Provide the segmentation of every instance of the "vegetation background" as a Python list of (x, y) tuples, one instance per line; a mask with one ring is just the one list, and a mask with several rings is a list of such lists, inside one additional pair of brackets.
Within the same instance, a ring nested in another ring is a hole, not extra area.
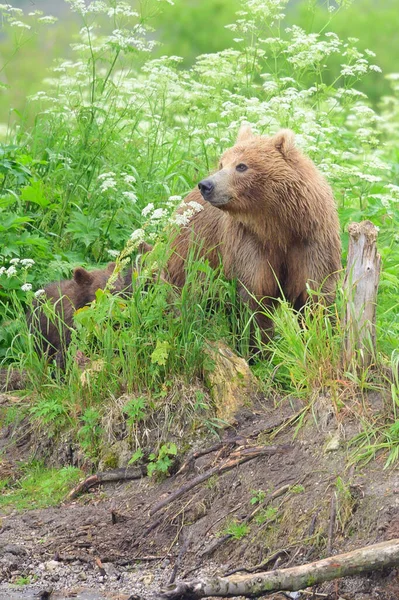
[[(302, 329), (284, 302), (275, 319), (277, 333), (269, 357), (255, 361), (253, 368), (265, 388), (299, 396), (309, 408), (315, 393), (328, 391), (336, 411), (342, 410), (351, 394), (373, 389), (388, 390), (389, 410), (379, 421), (368, 422), (361, 440), (367, 457), (381, 448), (388, 448), (391, 463), (399, 451), (399, 433), (396, 416), (398, 398), (399, 214), (399, 74), (397, 70), (399, 0), (326, 2), (274, 0), (190, 0), (92, 1), (77, 0), (38, 2), (25, 1), (2, 5), (0, 120), (0, 359), (5, 367), (17, 365), (29, 374), (26, 413), (55, 435), (64, 428), (73, 427), (84, 452), (95, 461), (99, 459), (111, 405), (134, 428), (161, 409), (168, 424), (159, 440), (166, 443), (172, 430), (170, 414), (212, 428), (216, 427), (203, 375), (209, 366), (204, 348), (209, 341), (223, 339), (246, 357), (250, 316), (231, 312), (236, 305), (235, 287), (193, 257), (187, 283), (180, 296), (159, 281), (148, 287), (148, 275), (158, 270), (167, 254), (174, 209), (192, 186), (215, 165), (219, 154), (233, 142), (240, 124), (248, 121), (258, 133), (269, 134), (288, 126), (297, 133), (297, 142), (321, 168), (335, 191), (345, 249), (347, 222), (370, 219), (380, 228), (379, 248), (384, 264), (378, 302), (378, 356), (365, 374), (355, 368), (344, 371), (339, 359), (343, 333), (339, 328), (341, 293), (334, 309), (336, 328), (321, 313)], [(36, 353), (25, 324), (25, 310), (33, 304), (35, 292), (49, 281), (70, 277), (72, 267), (103, 265), (116, 257), (120, 270), (143, 238), (156, 244), (136, 285), (133, 299), (126, 303), (106, 292), (98, 294), (96, 303), (76, 316), (76, 334), (63, 375)], [(73, 358), (77, 347), (102, 367), (92, 370), (87, 385)], [(175, 382), (194, 382), (203, 382), (189, 393)], [(22, 416), (6, 412), (5, 421)], [(129, 400), (114, 403), (126, 391)]]

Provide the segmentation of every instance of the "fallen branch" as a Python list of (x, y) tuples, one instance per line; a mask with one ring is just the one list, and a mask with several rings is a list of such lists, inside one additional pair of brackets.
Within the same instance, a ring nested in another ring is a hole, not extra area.
[(271, 563), (275, 561), (283, 556), (289, 556), (289, 549), (283, 549), (276, 552), (264, 561), (252, 567), (243, 567), (235, 569), (225, 573), (223, 577), (229, 577), (234, 574), (240, 572), (250, 573), (254, 573), (264, 569)]
[(182, 544), (174, 565), (171, 576), (169, 580), (169, 584), (173, 584), (176, 578), (177, 572), (181, 564), (182, 560), (184, 556), (187, 552), (191, 539), (191, 532), (187, 533)]
[(279, 446), (274, 446), (264, 447), (254, 446), (238, 450), (237, 452), (231, 454), (228, 460), (221, 465), (218, 465), (198, 476), (194, 478), (174, 492), (169, 496), (154, 506), (149, 512), (151, 516), (192, 489), (210, 478), (214, 475), (218, 475), (248, 461), (261, 456), (270, 455), (280, 452), (285, 452), (293, 447), (290, 445), (283, 445)]
[(201, 450), (195, 452), (189, 456), (187, 458), (181, 467), (176, 474), (176, 476), (182, 475), (191, 469), (194, 464), (195, 460), (199, 458), (220, 450), (223, 448), (239, 443), (243, 444), (246, 440), (243, 436), (238, 436), (234, 437), (228, 438), (216, 443), (209, 447), (205, 449)]
[(331, 555), (334, 536), (335, 525), (336, 521), (336, 495), (333, 491), (331, 498), (330, 518), (329, 522), (328, 539), (326, 550), (327, 555)]
[(185, 582), (179, 582), (175, 585), (167, 586), (161, 594), (161, 598), (168, 600), (194, 600), (211, 596), (224, 597), (233, 597), (237, 596), (256, 597), (272, 592), (285, 590), (294, 591), (301, 590), (319, 583), (351, 575), (355, 575), (374, 570), (399, 565), (399, 539), (394, 539), (314, 562), (287, 569), (279, 569), (254, 575), (239, 575), (231, 578), (219, 577), (203, 578)]
[(70, 501), (75, 499), (82, 493), (86, 492), (93, 487), (105, 483), (140, 479), (147, 474), (147, 468), (143, 466), (136, 467), (122, 468), (98, 473), (90, 476), (80, 483), (76, 487), (71, 490), (65, 499), (65, 501)]

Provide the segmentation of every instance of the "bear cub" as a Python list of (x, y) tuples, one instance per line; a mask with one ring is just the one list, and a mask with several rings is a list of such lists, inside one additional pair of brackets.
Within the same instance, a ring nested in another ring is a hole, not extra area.
[[(115, 268), (115, 263), (109, 263), (105, 269), (99, 269), (90, 272), (81, 267), (75, 268), (73, 275), (73, 279), (56, 282), (47, 285), (44, 289), (44, 295), (35, 301), (33, 310), (28, 313), (27, 317), (29, 329), (35, 338), (36, 352), (46, 354), (49, 359), (54, 359), (61, 369), (65, 369), (65, 354), (71, 340), (72, 330), (74, 326), (73, 315), (79, 309), (87, 305), (95, 299), (95, 294), (98, 289), (105, 289), (108, 281)], [(128, 295), (132, 284), (132, 271), (130, 268), (125, 276), (119, 275), (113, 284), (112, 293), (123, 292)], [(47, 316), (42, 306), (42, 299), (51, 301), (56, 316), (51, 319)]]

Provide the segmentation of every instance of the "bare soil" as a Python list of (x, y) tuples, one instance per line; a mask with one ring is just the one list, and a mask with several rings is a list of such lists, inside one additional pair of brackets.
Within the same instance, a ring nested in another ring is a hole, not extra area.
[[(160, 589), (168, 583), (174, 572), (176, 579), (193, 578), (200, 574), (225, 574), (239, 568), (249, 568), (262, 564), (263, 570), (293, 566), (374, 543), (399, 537), (399, 475), (397, 469), (383, 470), (383, 457), (362, 468), (350, 464), (347, 441), (358, 431), (358, 424), (347, 415), (337, 417), (330, 409), (328, 399), (320, 398), (294, 438), (295, 425), (288, 420), (299, 411), (300, 403), (264, 401), (254, 409), (244, 409), (237, 417), (236, 425), (223, 432), (222, 439), (236, 441), (190, 461), (186, 470), (161, 481), (151, 478), (105, 485), (55, 508), (2, 514), (0, 525), (0, 599), (39, 598), (62, 598), (140, 600), (158, 598)], [(398, 570), (393, 569), (364, 576), (346, 578), (291, 595), (274, 594), (271, 598), (328, 598), (332, 600), (397, 600), (399, 596)], [(276, 452), (260, 456), (206, 480), (151, 516), (151, 508), (195, 477), (241, 453), (249, 445), (279, 446)], [(13, 465), (28, 450), (29, 443), (10, 444), (10, 427), (0, 433), (3, 460)], [(240, 539), (226, 537), (227, 531), (236, 532), (231, 523), (242, 523), (247, 518), (248, 530)], [(219, 438), (206, 437), (194, 450), (210, 448)], [(259, 505), (250, 502), (258, 490), (265, 492), (259, 498), (264, 504), (255, 515), (250, 516)], [(268, 502), (269, 495), (277, 491), (277, 498)], [(378, 410), (379, 398), (370, 398)]]

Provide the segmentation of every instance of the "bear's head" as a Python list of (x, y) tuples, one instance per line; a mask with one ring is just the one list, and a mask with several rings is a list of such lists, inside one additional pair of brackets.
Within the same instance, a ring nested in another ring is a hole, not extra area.
[[(115, 262), (110, 262), (105, 269), (101, 269), (89, 272), (82, 267), (78, 267), (74, 269), (73, 278), (73, 282), (76, 288), (75, 293), (78, 299), (77, 305), (78, 304), (82, 306), (89, 303), (95, 298), (95, 294), (98, 289), (105, 289), (108, 281), (115, 268)], [(114, 285), (119, 292), (119, 277)]]
[(285, 204), (295, 204), (296, 196), (302, 194), (304, 185), (308, 186), (318, 175), (312, 164), (295, 146), (293, 133), (289, 130), (282, 130), (272, 137), (267, 137), (253, 134), (249, 126), (242, 126), (235, 145), (224, 153), (220, 159), (219, 170), (200, 182), (198, 186), (203, 198), (214, 206), (246, 222), (250, 214), (252, 220), (261, 217), (271, 217), (277, 213), (286, 212), (288, 208)]

